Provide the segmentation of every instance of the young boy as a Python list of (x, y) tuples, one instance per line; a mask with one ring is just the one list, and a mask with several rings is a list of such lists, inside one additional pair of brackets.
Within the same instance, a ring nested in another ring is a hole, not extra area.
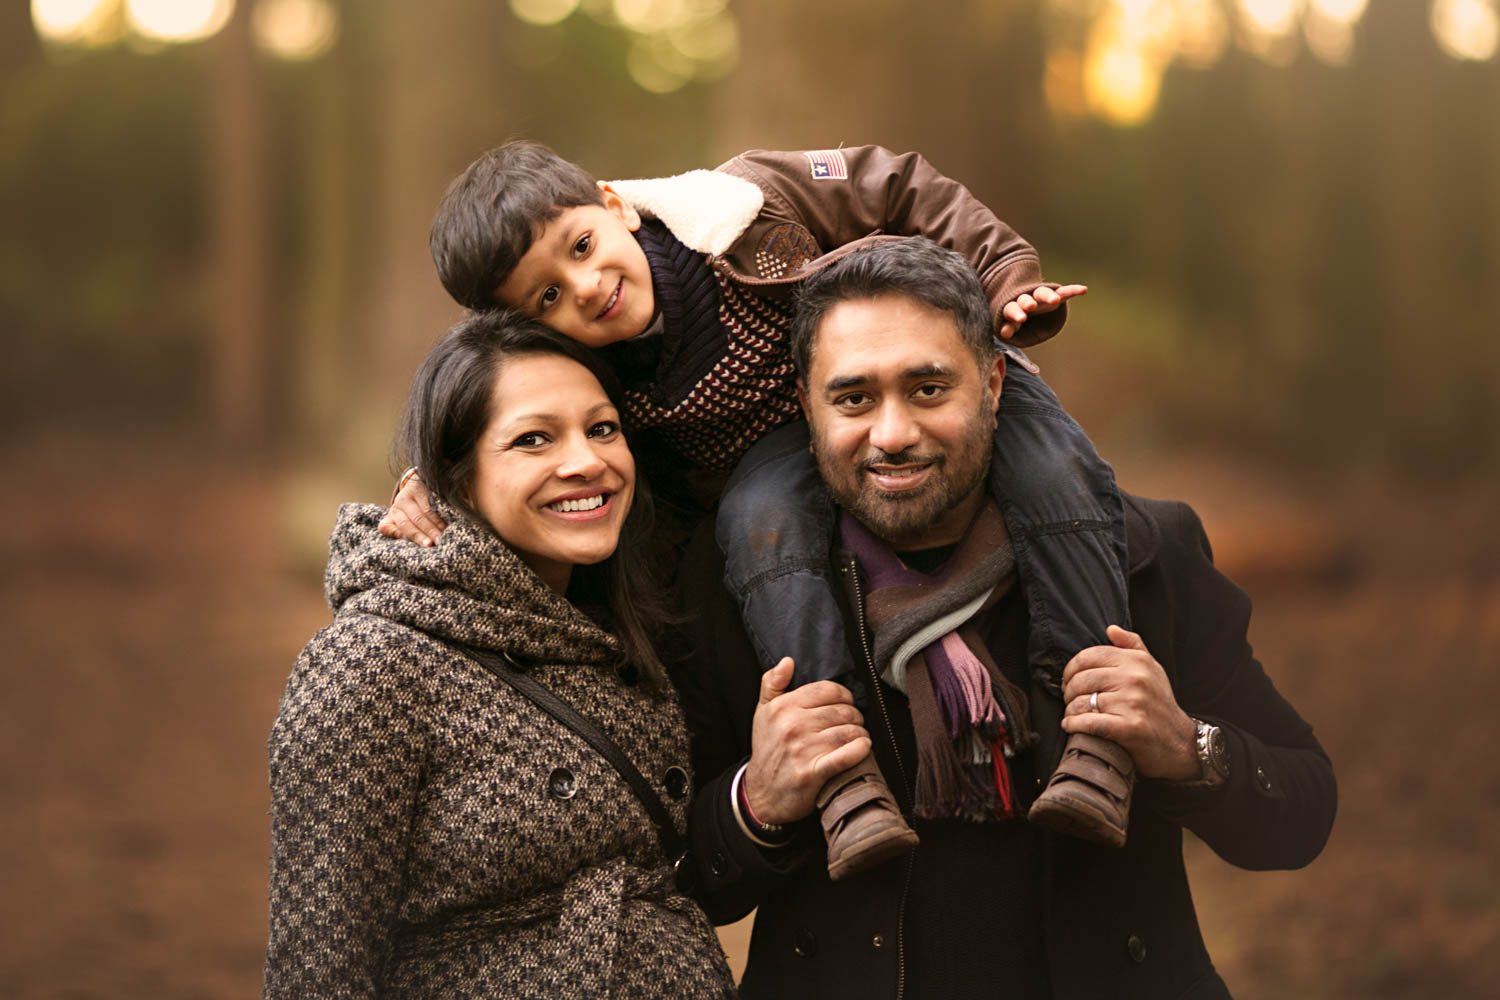
[[(433, 221), (431, 248), (441, 279), (454, 298), (469, 308), (513, 307), (607, 354), (625, 382), (631, 423), (656, 439), (644, 451), (668, 452), (709, 479), (700, 492), (714, 497), (721, 477), (762, 440), (723, 493), (716, 530), (726, 556), (726, 584), (740, 601), (748, 631), (767, 668), (788, 654), (796, 661), (796, 684), (831, 678), (862, 693), (867, 687), (849, 659), (826, 565), (826, 504), (803, 426), (782, 428), (800, 416), (787, 340), (792, 294), (803, 279), (869, 240), (920, 234), (961, 253), (973, 264), (991, 302), (997, 336), (1025, 346), (1047, 339), (1063, 325), (1066, 301), (1085, 289), (1043, 283), (1037, 253), (958, 183), (936, 172), (922, 157), (869, 146), (806, 152), (748, 151), (714, 170), (603, 185), (538, 143), (519, 141), (486, 153), (450, 186)], [(995, 441), (991, 488), (1005, 516), (1032, 619), (1031, 666), (1040, 685), (1055, 696), (1064, 664), (1083, 647), (1104, 644), (1107, 624), (1126, 626), (1123, 519), (1112, 472), (1019, 351), (1006, 347), (1010, 360)], [(1030, 811), (1032, 821), (1104, 843), (1124, 843), (1134, 765), (1119, 747), (1070, 742), (1062, 764)], [(901, 854), (917, 840), (869, 759), (828, 782), (820, 796), (832, 878), (838, 878)], [(442, 526), (431, 520), (422, 486), (407, 475), (383, 531), (430, 544)], [(970, 817), (1012, 816), (1017, 808), (999, 760), (974, 762), (995, 775), (988, 799)], [(773, 845), (779, 832), (757, 823), (739, 786), (737, 809), (753, 839)], [(692, 475), (666, 489), (680, 496), (691, 487)], [(997, 743), (983, 755), (1026, 749)]]

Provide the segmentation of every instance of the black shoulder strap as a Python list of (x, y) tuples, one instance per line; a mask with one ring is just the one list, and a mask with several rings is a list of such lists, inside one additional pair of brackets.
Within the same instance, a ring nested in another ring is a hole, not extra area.
[(639, 771), (620, 747), (593, 722), (582, 715), (565, 701), (515, 665), (506, 654), (465, 646), (456, 647), (562, 724), (583, 738), (613, 766), (631, 787), (655, 825), (661, 845), (669, 861), (676, 865), (686, 853), (686, 845), (676, 828), (666, 807), (652, 785)]

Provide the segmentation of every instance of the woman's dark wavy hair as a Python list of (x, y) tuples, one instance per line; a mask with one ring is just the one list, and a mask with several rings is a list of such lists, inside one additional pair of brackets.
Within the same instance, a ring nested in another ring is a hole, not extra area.
[[(490, 421), (493, 386), (503, 363), (522, 356), (551, 355), (573, 360), (592, 373), (623, 418), (624, 410), (622, 389), (609, 367), (591, 350), (518, 313), (500, 309), (471, 314), (448, 331), (427, 356), (416, 373), (404, 414), (398, 448), (432, 493), (479, 524), (489, 527), (473, 506), (471, 492), (477, 470), (476, 447)], [(656, 649), (661, 630), (668, 620), (663, 589), (656, 584), (649, 545), (654, 510), (650, 492), (638, 471), (632, 507), (624, 523), (616, 551), (600, 564), (575, 566), (569, 582), (568, 598), (620, 638), (623, 663), (632, 665), (651, 681), (664, 681), (666, 672)]]

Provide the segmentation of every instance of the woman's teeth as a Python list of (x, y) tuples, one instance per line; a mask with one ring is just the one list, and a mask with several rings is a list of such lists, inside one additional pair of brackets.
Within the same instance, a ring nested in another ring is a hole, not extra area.
[(548, 505), (549, 508), (559, 512), (581, 512), (596, 509), (605, 503), (605, 496), (601, 494), (582, 499), (561, 501)]

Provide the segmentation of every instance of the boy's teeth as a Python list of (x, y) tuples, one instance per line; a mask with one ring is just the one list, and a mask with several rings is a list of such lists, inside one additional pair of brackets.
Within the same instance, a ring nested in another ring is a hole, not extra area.
[(608, 312), (614, 305), (618, 297), (620, 290), (620, 285), (617, 284), (616, 288), (612, 293), (606, 304), (600, 311), (599, 315), (601, 316)]
[(552, 509), (561, 512), (580, 512), (595, 509), (603, 505), (605, 501), (605, 497), (601, 494), (590, 497), (576, 500), (566, 500), (547, 505)]

